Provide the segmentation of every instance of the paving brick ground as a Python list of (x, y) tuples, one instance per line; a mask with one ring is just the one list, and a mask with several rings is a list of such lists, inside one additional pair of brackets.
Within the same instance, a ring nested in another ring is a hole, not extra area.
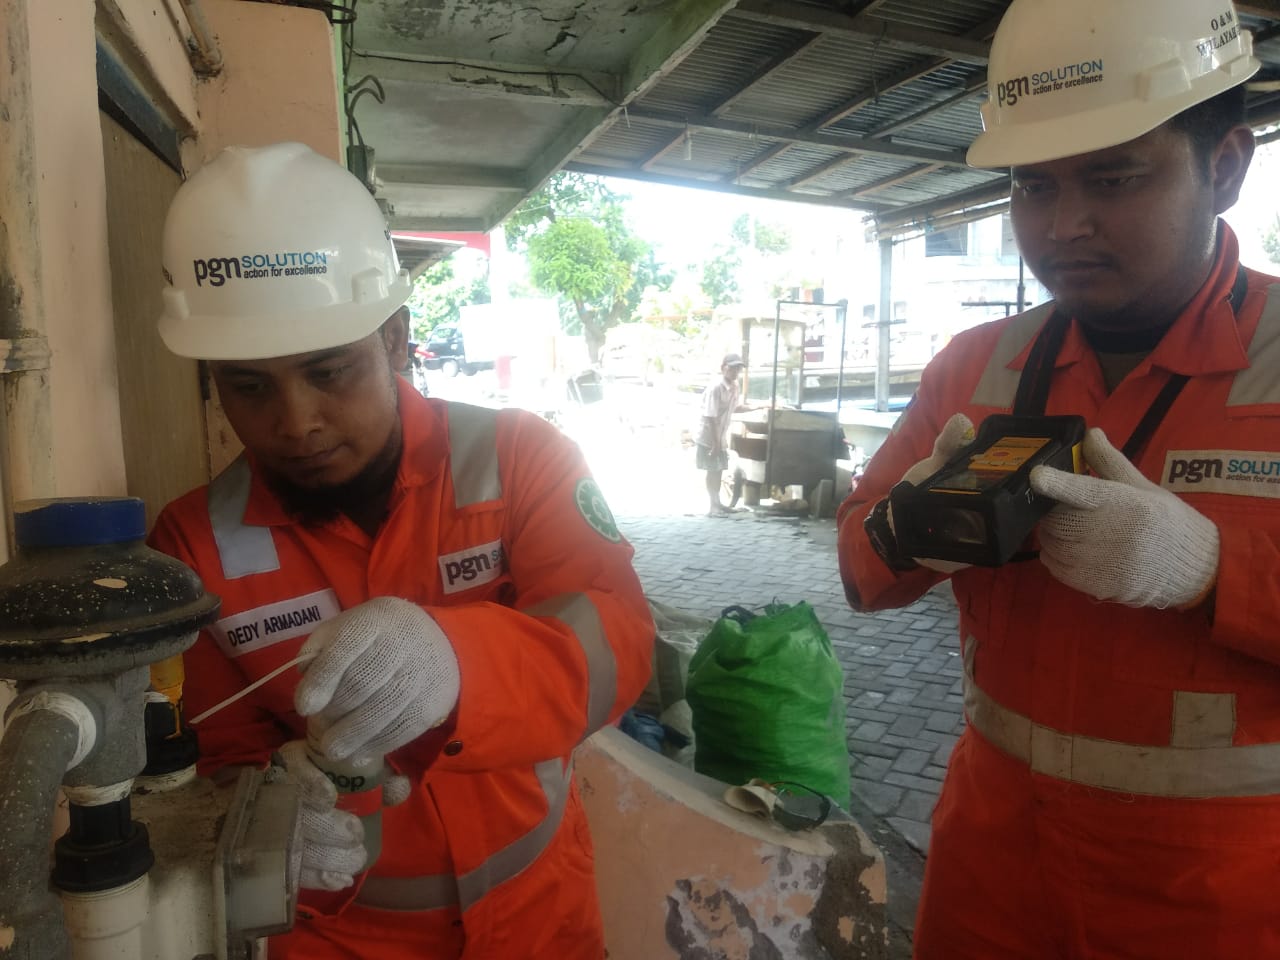
[(697, 615), (713, 617), (730, 604), (757, 604), (773, 598), (786, 602), (809, 601), (829, 633), (845, 671), (846, 723), (851, 761), (854, 812), (886, 851), (890, 867), (890, 912), (899, 957), (907, 955), (921, 866), (920, 854), (927, 852), (930, 818), (948, 759), (963, 724), (956, 608), (949, 586), (936, 589), (908, 608), (871, 615), (858, 614), (847, 606), (837, 571), (834, 521), (779, 518), (744, 512), (727, 517), (622, 515), (618, 523), (636, 550), (635, 566), (650, 598)]

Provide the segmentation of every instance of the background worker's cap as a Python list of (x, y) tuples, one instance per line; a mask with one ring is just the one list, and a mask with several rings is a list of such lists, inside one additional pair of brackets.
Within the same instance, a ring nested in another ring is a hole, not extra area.
[(1088, 153), (1125, 143), (1148, 133), (1185, 110), (1246, 81), (1260, 68), (1249, 32), (1241, 26), (1231, 0), (1014, 0), (1004, 15), (993, 41), (988, 68), (988, 98), (981, 108), (984, 131), (968, 150), (968, 164), (977, 167), (1007, 167), (1037, 163)]
[(736, 353), (727, 353), (722, 360), (721, 368), (734, 366), (743, 367), (746, 365), (740, 355)]
[(165, 281), (159, 331), (168, 349), (182, 356), (213, 360), (265, 359), (344, 346), (371, 334), (406, 302), (413, 288), (406, 271), (401, 271), (383, 214), (363, 183), (341, 166), (299, 143), (279, 143), (259, 148), (229, 147), (196, 173), (177, 192), (166, 217), (162, 250)]

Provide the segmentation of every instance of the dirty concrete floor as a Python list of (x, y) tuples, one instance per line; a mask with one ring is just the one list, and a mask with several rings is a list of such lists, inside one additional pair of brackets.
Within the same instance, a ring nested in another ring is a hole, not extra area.
[(775, 599), (785, 602), (809, 601), (826, 628), (845, 670), (846, 727), (852, 764), (852, 811), (887, 856), (892, 957), (897, 960), (910, 958), (910, 937), (929, 836), (929, 823), (947, 761), (963, 724), (956, 606), (949, 587), (942, 586), (907, 608), (869, 615), (855, 613), (846, 603), (837, 570), (835, 521), (771, 517), (745, 511), (721, 518), (687, 515), (648, 516), (635, 512), (619, 515), (619, 525), (636, 550), (635, 565), (650, 599), (711, 619), (729, 604), (757, 605)]

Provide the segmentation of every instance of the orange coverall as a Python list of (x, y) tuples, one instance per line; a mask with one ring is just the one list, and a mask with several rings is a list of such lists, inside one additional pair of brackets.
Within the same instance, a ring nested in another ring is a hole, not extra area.
[[(372, 868), (340, 895), (304, 891), (294, 932), (271, 940), (272, 958), (563, 958), (600, 960), (604, 952), (589, 833), (569, 764), (574, 746), (632, 705), (648, 677), (654, 628), (624, 540), (575, 446), (538, 417), (514, 409), (499, 412), (423, 398), (402, 382), (398, 391), (404, 444), (387, 520), (372, 539), (345, 517), (310, 528), (291, 521), (246, 458), (164, 509), (152, 534), (152, 545), (188, 563), (222, 601), (221, 618), (186, 655), (186, 709), (192, 717), (295, 656), (315, 623), (373, 597), (391, 594), (423, 605), (450, 639), (459, 661), (462, 694), (450, 721), (390, 756), (391, 764), (414, 781), (408, 801), (383, 811), (382, 854)], [(231, 764), (262, 764), (283, 741), (305, 736), (305, 723), (292, 709), (298, 672), (289, 671), (198, 726), (204, 773)]]
[[(1173, 373), (1191, 378), (1137, 459), (1141, 471), (1215, 522), (1222, 538), (1219, 576), (1213, 598), (1193, 610), (1139, 609), (1095, 600), (1058, 583), (1038, 561), (962, 570), (951, 577), (959, 608), (965, 675), (966, 729), (954, 751), (936, 810), (914, 940), (919, 960), (1000, 960), (1004, 958), (1255, 958), (1280, 956), (1280, 362), (1280, 285), (1252, 271), (1238, 317), (1227, 300), (1239, 265), (1237, 240), (1224, 225), (1212, 276), (1150, 355), (1108, 396), (1098, 362), (1074, 320), (1055, 364), (1046, 414), (1079, 414), (1122, 447)], [(1050, 311), (1040, 308), (959, 334), (924, 372), (917, 396), (839, 512), (839, 557), (847, 597), (861, 611), (910, 604), (943, 577), (925, 568), (895, 575), (875, 554), (863, 530), (863, 518), (913, 464), (928, 456), (944, 423), (958, 411), (977, 424), (988, 414), (1009, 411), (1029, 347)]]

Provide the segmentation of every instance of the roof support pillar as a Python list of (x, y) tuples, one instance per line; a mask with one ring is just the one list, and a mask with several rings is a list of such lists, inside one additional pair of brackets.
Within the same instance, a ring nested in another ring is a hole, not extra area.
[(875, 380), (875, 410), (885, 412), (889, 409), (890, 379), (891, 326), (893, 321), (892, 284), (893, 253), (894, 243), (891, 238), (880, 239), (880, 301), (877, 319), (878, 337), (877, 365)]

